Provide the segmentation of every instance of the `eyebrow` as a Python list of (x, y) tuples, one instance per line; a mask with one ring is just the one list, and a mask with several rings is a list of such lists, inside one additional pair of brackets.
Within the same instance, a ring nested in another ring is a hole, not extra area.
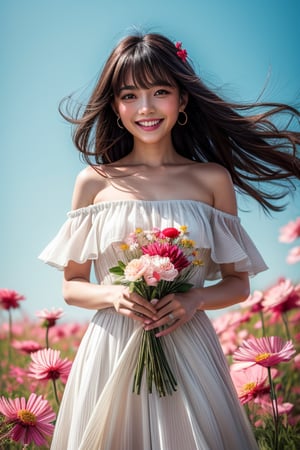
[(123, 86), (119, 88), (119, 92), (120, 92), (124, 90), (136, 90), (137, 88), (136, 86), (132, 85), (127, 85)]
[[(163, 80), (160, 80), (156, 82), (150, 84), (149, 87), (150, 88), (158, 86), (163, 86), (174, 87), (171, 83)], [(119, 88), (119, 93), (125, 90), (136, 90), (140, 88), (134, 85), (124, 85)]]

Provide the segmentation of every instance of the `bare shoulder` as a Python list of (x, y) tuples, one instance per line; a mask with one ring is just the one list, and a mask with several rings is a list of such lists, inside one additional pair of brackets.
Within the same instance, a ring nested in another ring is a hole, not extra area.
[(212, 195), (214, 207), (230, 214), (237, 215), (237, 210), (236, 197), (234, 187), (231, 176), (228, 170), (222, 166), (216, 163), (200, 163), (197, 168), (198, 176), (201, 180), (201, 183), (205, 185), (206, 189), (210, 191)]
[(103, 172), (101, 177), (101, 167), (96, 167), (88, 166), (81, 171), (80, 171), (76, 178), (73, 194), (72, 203), (72, 209), (76, 209), (91, 205), (94, 201), (94, 199), (99, 191), (105, 187), (107, 182)]

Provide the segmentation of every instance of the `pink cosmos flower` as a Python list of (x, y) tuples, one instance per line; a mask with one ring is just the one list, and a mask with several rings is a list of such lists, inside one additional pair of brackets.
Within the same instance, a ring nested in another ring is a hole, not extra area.
[[(250, 367), (246, 370), (236, 371), (231, 369), (231, 376), (237, 391), (240, 400), (242, 404), (244, 404), (252, 400), (258, 396), (262, 395), (269, 392), (270, 388), (267, 382), (268, 378), (268, 372), (266, 368), (262, 366), (257, 365)], [(277, 370), (272, 368), (272, 377), (276, 376)]]
[(29, 375), (33, 378), (41, 380), (56, 380), (60, 378), (63, 383), (66, 383), (72, 364), (67, 358), (63, 359), (60, 358), (60, 351), (47, 348), (49, 349), (44, 349), (31, 354), (32, 361), (29, 367)]
[(15, 341), (12, 343), (12, 347), (24, 353), (29, 354), (37, 351), (43, 349), (43, 346), (38, 343), (38, 342), (30, 340), (26, 340), (22, 341)]
[(15, 381), (20, 384), (23, 384), (25, 379), (27, 378), (27, 371), (21, 367), (11, 365), (10, 368), (9, 373), (10, 377), (14, 378)]
[(49, 403), (41, 396), (31, 393), (29, 398), (26, 402), (25, 397), (13, 399), (0, 398), (0, 412), (5, 416), (6, 424), (12, 424), (12, 427), (7, 435), (14, 441), (19, 442), (25, 445), (29, 444), (33, 442), (38, 446), (48, 444), (45, 437), (53, 435), (54, 425), (50, 423), (54, 421), (56, 416)]
[(295, 221), (291, 221), (280, 229), (279, 241), (285, 243), (290, 243), (292, 242), (299, 237), (300, 237), (300, 217), (298, 217)]
[(270, 367), (282, 362), (289, 361), (292, 357), (296, 350), (294, 348), (292, 341), (283, 341), (281, 337), (275, 336), (270, 337), (252, 338), (243, 342), (241, 346), (233, 353), (233, 360), (238, 362), (232, 365), (232, 370), (241, 370), (252, 366), (256, 364), (266, 367)]
[(155, 242), (142, 247), (143, 254), (149, 254), (151, 257), (156, 255), (164, 257), (168, 257), (176, 269), (180, 272), (183, 268), (188, 267), (190, 263), (181, 250), (178, 246), (167, 243), (159, 243)]
[(295, 246), (297, 247), (293, 247), (289, 252), (286, 260), (288, 264), (294, 264), (298, 262), (300, 262), (300, 246)]
[(242, 307), (249, 308), (250, 308), (251, 312), (256, 313), (262, 310), (264, 308), (263, 307), (262, 303), (264, 298), (263, 293), (263, 292), (257, 290), (255, 291), (254, 291), (252, 295), (251, 295), (242, 303)]
[(61, 318), (64, 314), (63, 309), (59, 308), (58, 309), (52, 308), (51, 311), (47, 309), (44, 309), (40, 311), (36, 312), (36, 316), (42, 319), (43, 319), (43, 326), (47, 327), (51, 327), (55, 325), (57, 320)]
[[(259, 404), (261, 407), (263, 411), (267, 411), (270, 414), (272, 414), (272, 403), (269, 395), (261, 395), (263, 396), (259, 396), (254, 399), (254, 403)], [(282, 398), (279, 397), (277, 400), (277, 406), (278, 414), (289, 414), (293, 408), (295, 406), (291, 403), (282, 401)]]
[(25, 297), (14, 290), (4, 289), (0, 289), (0, 308), (7, 310), (14, 308), (14, 309), (19, 307), (19, 301), (23, 300), (26, 298)]
[(300, 298), (299, 294), (296, 290), (292, 283), (289, 279), (281, 278), (276, 285), (265, 291), (264, 295), (263, 306), (266, 310), (270, 310), (277, 315), (281, 315), (281, 313), (285, 312), (300, 306)]

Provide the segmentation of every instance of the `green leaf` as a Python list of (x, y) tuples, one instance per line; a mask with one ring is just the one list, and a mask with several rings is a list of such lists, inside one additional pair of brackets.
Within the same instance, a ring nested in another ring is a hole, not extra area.
[(178, 286), (177, 292), (182, 292), (180, 293), (188, 292), (193, 286), (193, 284), (189, 283), (183, 283)]
[(122, 270), (123, 268), (123, 272), (126, 267), (126, 264), (122, 261), (120, 260), (118, 261), (118, 265)]
[(124, 270), (123, 268), (119, 266), (116, 266), (111, 268), (110, 267), (109, 271), (114, 274), (120, 276), (124, 275)]

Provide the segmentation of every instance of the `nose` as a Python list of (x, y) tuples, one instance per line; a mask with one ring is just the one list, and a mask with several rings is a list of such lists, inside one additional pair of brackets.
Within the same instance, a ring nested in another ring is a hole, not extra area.
[(152, 96), (146, 94), (142, 96), (141, 96), (138, 110), (139, 114), (149, 114), (149, 113), (154, 111), (154, 106)]

